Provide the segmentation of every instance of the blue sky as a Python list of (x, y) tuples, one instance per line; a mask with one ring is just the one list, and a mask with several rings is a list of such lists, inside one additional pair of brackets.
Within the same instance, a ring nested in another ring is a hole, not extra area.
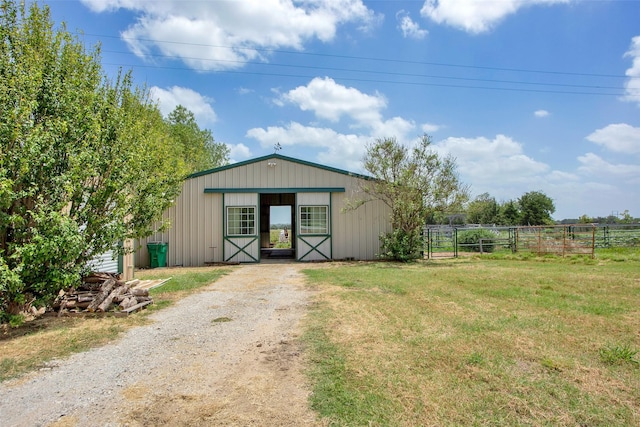
[(229, 145), (233, 162), (273, 153), (276, 142), (282, 144), (281, 154), (361, 173), (365, 146), (377, 138), (394, 137), (410, 147), (425, 132), (432, 136), (435, 150), (456, 156), (459, 174), (475, 196), (487, 192), (499, 201), (514, 199), (529, 191), (542, 191), (555, 201), (555, 219), (610, 215), (627, 211), (640, 218), (640, 0), (444, 0), (392, 1), (338, 0), (217, 0), (213, 1), (47, 0), (55, 23), (63, 22), (89, 46), (101, 43), (104, 70), (112, 76), (119, 68), (132, 69), (137, 82), (148, 87), (165, 115), (180, 103), (194, 112), (201, 127), (211, 129), (216, 140)]

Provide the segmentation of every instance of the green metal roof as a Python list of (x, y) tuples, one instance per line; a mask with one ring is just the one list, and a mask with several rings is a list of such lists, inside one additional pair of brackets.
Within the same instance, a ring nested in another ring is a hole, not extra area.
[(318, 168), (329, 171), (368, 180), (373, 180), (374, 178), (364, 175), (355, 173), (324, 165), (289, 157), (275, 153), (272, 154), (253, 159), (248, 160), (211, 169), (194, 173), (188, 176), (187, 179), (194, 178), (234, 168), (260, 162), (271, 159), (283, 160), (307, 166)]

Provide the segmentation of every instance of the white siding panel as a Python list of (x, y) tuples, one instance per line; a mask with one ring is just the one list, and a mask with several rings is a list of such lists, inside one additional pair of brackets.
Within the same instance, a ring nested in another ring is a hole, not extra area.
[(118, 268), (118, 258), (117, 254), (114, 255), (113, 251), (108, 251), (95, 257), (88, 263), (92, 271), (101, 272), (115, 273), (119, 273)]
[(297, 239), (298, 249), (297, 247), (299, 261), (322, 261), (331, 259), (331, 240), (330, 236), (302, 236)]
[(259, 258), (259, 239), (253, 235), (252, 237), (242, 238), (235, 237), (225, 241), (224, 244), (225, 257), (227, 262), (240, 263), (255, 263)]
[(258, 206), (258, 193), (225, 193), (225, 206)]
[(329, 206), (331, 199), (331, 193), (299, 193), (297, 196), (297, 201), (298, 207), (302, 205), (318, 205)]

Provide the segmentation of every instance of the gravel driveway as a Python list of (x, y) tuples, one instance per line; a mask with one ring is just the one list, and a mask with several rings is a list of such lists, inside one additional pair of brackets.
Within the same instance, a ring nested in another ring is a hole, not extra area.
[(281, 426), (320, 425), (306, 403), (309, 393), (301, 367), (301, 352), (297, 341), (299, 320), (305, 313), (310, 293), (304, 286), (304, 277), (300, 271), (305, 265), (290, 264), (258, 264), (239, 267), (202, 291), (152, 315), (153, 324), (132, 329), (116, 342), (49, 364), (51, 368), (0, 384), (0, 425), (5, 426), (209, 426), (213, 425), (236, 426)]

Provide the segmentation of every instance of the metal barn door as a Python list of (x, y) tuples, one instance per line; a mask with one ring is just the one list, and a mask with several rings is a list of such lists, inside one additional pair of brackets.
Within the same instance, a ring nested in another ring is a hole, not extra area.
[(296, 248), (298, 261), (311, 261), (328, 260), (332, 259), (331, 224), (331, 193), (298, 193), (296, 203), (297, 219)]
[(259, 227), (259, 206), (258, 193), (224, 193), (224, 235), (223, 256), (225, 262), (251, 263), (259, 262), (260, 256)]

